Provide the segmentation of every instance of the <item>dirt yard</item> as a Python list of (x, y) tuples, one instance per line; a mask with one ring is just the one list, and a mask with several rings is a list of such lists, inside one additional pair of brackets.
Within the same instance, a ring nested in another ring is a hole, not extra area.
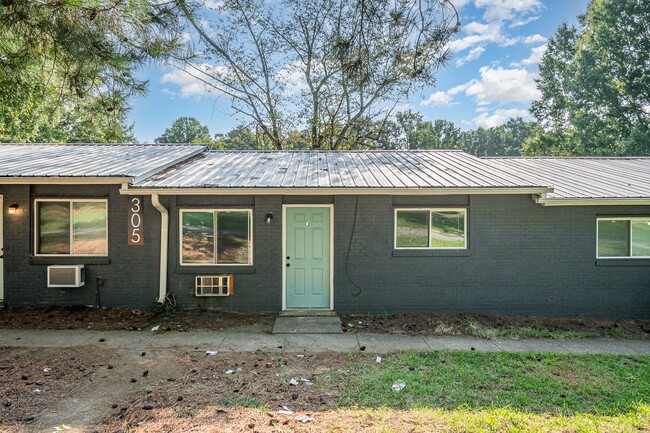
[[(299, 415), (337, 418), (336, 404), (343, 390), (333, 382), (326, 380), (329, 371), (343, 367), (357, 354), (314, 354), (220, 353), (216, 356), (208, 356), (202, 351), (186, 349), (169, 350), (117, 349), (97, 343), (93, 345), (71, 348), (0, 348), (0, 431), (18, 433), (39, 431), (52, 432), (64, 425), (71, 425), (69, 432), (126, 432), (134, 426), (146, 426), (146, 431), (191, 431), (204, 418), (215, 429), (202, 431), (257, 431), (261, 432), (312, 431), (309, 423), (303, 424), (294, 419)], [(489, 337), (523, 337), (582, 338), (593, 337), (650, 338), (650, 320), (549, 319), (511, 316), (473, 316), (454, 314), (405, 314), (382, 316), (342, 316), (343, 331), (352, 333), (371, 332), (416, 335), (475, 335)], [(160, 325), (160, 332), (183, 332), (195, 329), (270, 332), (274, 319), (273, 315), (242, 315), (200, 310), (185, 311), (84, 308), (20, 308), (0, 311), (0, 329), (74, 329), (147, 331), (154, 325)], [(367, 420), (359, 418), (354, 431), (364, 431)], [(283, 406), (288, 406), (294, 413), (282, 415)], [(297, 385), (289, 384), (295, 378)]]
[[(413, 313), (390, 315), (341, 315), (343, 331), (354, 333), (364, 332), (415, 335), (468, 335), (489, 338), (579, 338), (600, 337), (650, 339), (650, 320), (611, 320), (584, 318), (549, 318), (528, 316), (486, 315), (475, 315), (444, 313)], [(275, 318), (274, 314), (238, 314), (207, 310), (156, 310), (85, 308), (67, 308), (50, 307), (46, 308), (21, 308), (0, 310), (0, 328), (17, 329), (81, 329), (104, 330), (144, 330), (160, 324), (160, 331), (223, 330), (227, 329), (243, 332), (271, 332)]]
[[(216, 356), (206, 356), (204, 351), (174, 350), (135, 351), (111, 350), (97, 345), (62, 350), (51, 348), (42, 349), (2, 348), (0, 358), (0, 432), (53, 432), (56, 426), (71, 425), (70, 432), (110, 432), (127, 431), (128, 427), (151, 422), (159, 411), (171, 411), (175, 418), (183, 418), (206, 406), (214, 406), (216, 415), (227, 421), (231, 431), (245, 431), (250, 422), (236, 415), (238, 410), (266, 405), (274, 413), (286, 406), (295, 412), (287, 421), (299, 414), (332, 409), (338, 400), (334, 397), (340, 390), (319, 386), (319, 377), (351, 360), (348, 354), (325, 354), (288, 355), (252, 353), (220, 353)], [(290, 385), (290, 379), (296, 379), (297, 385)], [(160, 426), (160, 431), (174, 431)]]

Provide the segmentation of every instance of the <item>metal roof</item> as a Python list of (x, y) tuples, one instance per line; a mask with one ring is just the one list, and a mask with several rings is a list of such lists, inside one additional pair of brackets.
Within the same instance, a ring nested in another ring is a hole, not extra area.
[(394, 188), (404, 189), (447, 188), (544, 188), (544, 183), (530, 182), (524, 178), (495, 168), (486, 161), (463, 152), (454, 150), (435, 150), (431, 151), (210, 151), (139, 183), (135, 187), (150, 188), (218, 188), (222, 189), (247, 188)]
[(176, 145), (108, 144), (0, 144), (0, 178), (8, 177), (131, 177), (137, 182), (206, 150), (206, 145)]
[(585, 157), (512, 157), (510, 158), (485, 158), (485, 162), (496, 169), (506, 171), (534, 183), (549, 185), (554, 188), (554, 192), (546, 194), (549, 199), (592, 199), (615, 198), (650, 198), (650, 158), (645, 157), (627, 158)]

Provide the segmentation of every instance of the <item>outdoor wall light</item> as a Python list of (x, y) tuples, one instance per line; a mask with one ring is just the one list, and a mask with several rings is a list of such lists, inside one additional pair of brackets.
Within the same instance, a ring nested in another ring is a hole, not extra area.
[(268, 224), (270, 224), (272, 222), (273, 216), (271, 213), (268, 213), (265, 218), (265, 222)]
[(11, 204), (8, 208), (8, 213), (13, 215), (16, 214), (19, 207), (19, 205), (14, 203), (15, 204)]

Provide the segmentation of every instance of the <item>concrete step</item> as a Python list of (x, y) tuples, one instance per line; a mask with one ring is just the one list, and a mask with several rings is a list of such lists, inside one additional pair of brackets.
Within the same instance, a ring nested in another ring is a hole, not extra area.
[(274, 334), (341, 334), (342, 330), (340, 318), (336, 314), (325, 316), (281, 316), (276, 319), (272, 332)]
[(279, 317), (339, 317), (335, 312), (331, 310), (315, 309), (288, 309), (279, 313)]

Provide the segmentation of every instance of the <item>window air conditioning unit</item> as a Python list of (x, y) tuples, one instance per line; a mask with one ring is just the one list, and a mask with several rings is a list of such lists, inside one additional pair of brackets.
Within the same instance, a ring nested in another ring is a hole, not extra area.
[(67, 288), (82, 287), (85, 283), (85, 272), (84, 265), (56, 265), (56, 266), (47, 266), (47, 286), (50, 287)]
[(234, 293), (234, 283), (233, 274), (228, 275), (208, 276), (196, 276), (195, 281), (195, 296), (199, 297), (214, 296), (232, 296)]

